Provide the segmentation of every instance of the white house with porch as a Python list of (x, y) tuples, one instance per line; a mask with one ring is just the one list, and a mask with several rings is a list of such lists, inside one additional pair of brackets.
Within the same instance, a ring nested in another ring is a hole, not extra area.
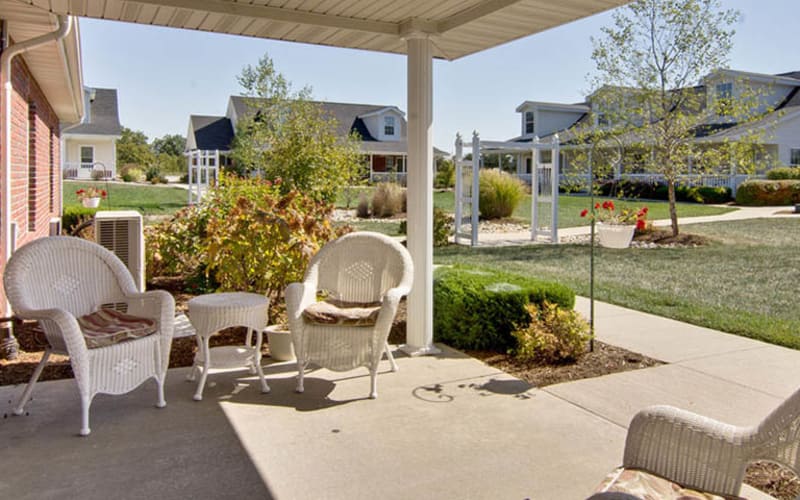
[[(343, 138), (354, 132), (361, 138), (360, 149), (369, 167), (369, 179), (373, 182), (392, 180), (406, 184), (408, 146), (406, 114), (396, 106), (326, 102), (316, 102), (322, 108), (323, 114), (336, 120), (337, 124), (336, 135)], [(210, 179), (214, 179), (220, 165), (228, 165), (230, 148), (240, 118), (251, 112), (247, 97), (230, 95), (225, 116), (208, 116), (190, 115), (186, 151), (190, 179), (194, 185), (200, 184), (200, 189)], [(444, 151), (435, 149), (434, 156), (447, 155)]]
[(100, 178), (115, 178), (117, 169), (116, 160), (116, 142), (121, 136), (121, 127), (119, 118), (117, 89), (110, 89), (84, 87), (84, 108), (86, 112), (80, 122), (62, 129), (62, 168), (64, 177), (81, 179)]

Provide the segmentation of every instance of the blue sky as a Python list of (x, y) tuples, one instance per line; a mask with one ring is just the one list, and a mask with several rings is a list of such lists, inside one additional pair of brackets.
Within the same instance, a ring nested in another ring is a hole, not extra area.
[[(404, 56), (384, 54), (112, 22), (81, 19), (84, 80), (88, 86), (118, 88), (121, 123), (127, 127), (145, 132), (150, 139), (169, 133), (186, 134), (189, 114), (224, 115), (228, 96), (241, 92), (235, 78), (246, 64), (254, 64), (266, 52), (275, 62), (277, 68), (297, 87), (305, 85), (312, 87), (314, 98), (329, 101), (395, 105), (406, 111), (406, 68)], [(502, 140), (518, 135), (520, 126), (515, 107), (525, 100), (580, 102), (588, 90), (587, 76), (593, 71), (590, 37), (598, 35), (601, 27), (610, 24), (610, 13), (605, 13), (451, 62), (434, 62), (434, 143), (439, 148), (452, 152), (456, 131), (466, 135), (477, 129), (484, 139)], [(757, 72), (773, 73), (800, 70), (800, 58), (796, 50), (796, 0), (722, 0), (726, 7), (738, 9), (742, 14), (731, 58), (731, 68)]]

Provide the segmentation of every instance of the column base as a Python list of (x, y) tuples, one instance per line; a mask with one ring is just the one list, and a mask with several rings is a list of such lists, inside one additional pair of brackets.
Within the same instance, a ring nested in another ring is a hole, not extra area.
[(426, 346), (415, 346), (408, 344), (403, 344), (398, 348), (403, 352), (410, 357), (414, 357), (428, 355), (433, 355), (440, 354), (442, 351), (433, 344)]

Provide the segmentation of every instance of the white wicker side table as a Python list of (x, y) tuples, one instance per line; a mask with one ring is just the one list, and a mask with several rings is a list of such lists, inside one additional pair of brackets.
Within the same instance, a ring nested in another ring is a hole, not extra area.
[[(188, 301), (188, 316), (197, 333), (198, 350), (188, 379), (194, 380), (197, 372), (202, 373), (193, 399), (200, 402), (209, 370), (212, 366), (209, 340), (217, 331), (234, 326), (243, 326), (249, 328), (245, 347), (218, 347), (213, 350), (226, 350), (230, 357), (244, 360), (247, 366), (254, 368), (260, 378), (262, 393), (268, 393), (270, 389), (265, 379), (261, 365), (261, 355), (262, 333), (267, 324), (269, 298), (255, 293), (226, 292), (198, 296)], [(249, 345), (253, 329), (256, 333), (256, 346)]]

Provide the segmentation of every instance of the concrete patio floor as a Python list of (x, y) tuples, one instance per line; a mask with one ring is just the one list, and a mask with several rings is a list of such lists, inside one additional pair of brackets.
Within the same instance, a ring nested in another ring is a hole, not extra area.
[[(318, 369), (307, 376), (305, 394), (295, 394), (293, 363), (266, 364), (265, 370), (273, 392), (261, 395), (256, 378), (244, 370), (212, 374), (202, 403), (191, 400), (195, 385), (185, 380), (187, 369), (170, 370), (167, 383), (167, 408), (155, 409), (155, 385), (149, 382), (127, 396), (97, 396), (92, 408), (92, 435), (78, 438), (79, 404), (73, 380), (39, 383), (25, 417), (11, 417), (11, 404), (23, 387), (0, 387), (5, 417), (0, 423), (3, 465), (0, 477), (0, 498), (123, 498), (434, 499), (578, 499), (587, 497), (605, 474), (620, 463), (629, 417), (647, 404), (674, 404), (740, 425), (754, 424), (793, 391), (800, 376), (800, 352), (773, 346), (605, 304), (597, 304), (597, 338), (671, 362), (663, 366), (537, 389), (449, 348), (436, 357), (408, 358), (397, 355), (400, 372), (390, 373), (385, 361), (378, 381), (379, 399), (367, 400), (369, 382), (365, 369), (340, 374)], [(761, 497), (751, 489), (744, 489), (745, 496)], [(585, 309), (588, 301), (580, 300), (577, 309)]]

